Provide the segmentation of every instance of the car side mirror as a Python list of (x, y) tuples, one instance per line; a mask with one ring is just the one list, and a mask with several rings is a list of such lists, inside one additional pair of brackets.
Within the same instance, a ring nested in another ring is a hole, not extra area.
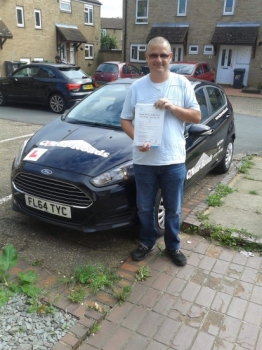
[(202, 124), (192, 124), (188, 129), (188, 135), (191, 136), (198, 137), (203, 136), (207, 136), (212, 134), (213, 132), (213, 128), (212, 130), (209, 126)]

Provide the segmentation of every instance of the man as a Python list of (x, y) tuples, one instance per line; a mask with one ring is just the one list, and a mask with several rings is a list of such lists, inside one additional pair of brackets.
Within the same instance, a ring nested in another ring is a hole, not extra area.
[(56, 55), (55, 58), (55, 62), (58, 63), (62, 63), (61, 58), (59, 55)]
[(185, 256), (180, 250), (180, 241), (179, 237), (181, 208), (183, 193), (183, 186), (186, 172), (185, 163), (185, 157), (184, 122), (198, 123), (201, 117), (199, 106), (196, 99), (193, 87), (185, 77), (169, 71), (169, 64), (172, 59), (171, 45), (164, 37), (155, 37), (147, 45), (146, 60), (151, 73), (132, 83), (127, 95), (121, 115), (121, 124), (123, 129), (130, 138), (134, 139), (134, 126), (132, 122), (135, 117), (135, 107), (137, 103), (152, 104), (155, 108), (165, 110), (161, 146), (152, 148), (149, 143), (145, 143), (141, 146), (134, 146), (133, 153), (134, 170), (137, 193), (137, 205), (140, 222), (139, 245), (137, 249), (132, 252), (132, 258), (137, 261), (142, 260), (153, 250), (157, 237), (157, 233), (154, 220), (154, 208), (157, 189), (160, 185), (165, 211), (165, 232), (164, 237), (167, 254), (176, 265), (181, 266), (185, 265), (187, 261)]

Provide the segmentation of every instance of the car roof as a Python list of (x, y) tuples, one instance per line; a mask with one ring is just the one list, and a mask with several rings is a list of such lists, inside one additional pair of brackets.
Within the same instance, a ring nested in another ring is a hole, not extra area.
[[(36, 63), (30, 63), (25, 66), (36, 66), (34, 67), (40, 66), (53, 67), (57, 68), (62, 67), (67, 68), (72, 67), (76, 68), (80, 68), (81, 67), (66, 64), (62, 63), (61, 64), (59, 63), (60, 64), (54, 63), (43, 63), (40, 62)], [(23, 65), (22, 67), (24, 67)]]
[(174, 62), (170, 62), (170, 64), (186, 64), (184, 63), (189, 64), (195, 64), (193, 65), (198, 64), (209, 64), (208, 62), (198, 61), (172, 61)]
[[(191, 78), (187, 78), (190, 82), (194, 88), (201, 86), (209, 85), (210, 86), (214, 86), (222, 88), (219, 84), (208, 81), (203, 80), (199, 79)], [(111, 82), (107, 83), (107, 85), (116, 84), (131, 84), (135, 81), (140, 79), (142, 78), (120, 78)]]

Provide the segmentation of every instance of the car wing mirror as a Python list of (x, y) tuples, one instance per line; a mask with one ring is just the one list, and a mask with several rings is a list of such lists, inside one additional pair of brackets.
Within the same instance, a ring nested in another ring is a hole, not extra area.
[(192, 124), (188, 129), (188, 135), (191, 136), (197, 137), (204, 136), (212, 135), (214, 131), (214, 130), (209, 127), (209, 126), (202, 124)]

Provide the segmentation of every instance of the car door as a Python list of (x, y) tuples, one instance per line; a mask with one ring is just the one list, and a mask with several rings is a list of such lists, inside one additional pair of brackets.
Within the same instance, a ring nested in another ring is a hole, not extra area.
[(18, 70), (13, 73), (7, 87), (7, 95), (9, 101), (24, 102), (32, 102), (35, 92), (35, 83), (34, 76), (37, 75), (38, 68), (33, 67), (29, 65), (25, 65)]
[(214, 80), (214, 72), (208, 64), (203, 64), (202, 67), (203, 68), (202, 79), (204, 80), (213, 82)]
[(130, 73), (130, 76), (133, 78), (138, 78), (140, 76), (140, 72), (139, 71), (136, 67), (132, 65), (128, 65)]
[(38, 103), (44, 104), (48, 102), (48, 97), (51, 91), (55, 91), (55, 85), (57, 80), (56, 75), (52, 68), (43, 66), (40, 66), (39, 68), (37, 77), (33, 78), (35, 79), (35, 99), (36, 99)]
[[(216, 152), (216, 146), (213, 142), (212, 136), (207, 135), (199, 137), (192, 136), (188, 133), (191, 124), (187, 123), (185, 128), (186, 150), (187, 154), (186, 161), (186, 165), (187, 171), (186, 178), (185, 187), (189, 187), (193, 183), (195, 182), (197, 178), (201, 178), (205, 174), (207, 173), (212, 166), (213, 162), (213, 156)], [(207, 125), (211, 117), (211, 113), (210, 106), (208, 100), (206, 91), (204, 87), (199, 87), (195, 92), (197, 100), (200, 106), (201, 115), (201, 119), (200, 123)]]

